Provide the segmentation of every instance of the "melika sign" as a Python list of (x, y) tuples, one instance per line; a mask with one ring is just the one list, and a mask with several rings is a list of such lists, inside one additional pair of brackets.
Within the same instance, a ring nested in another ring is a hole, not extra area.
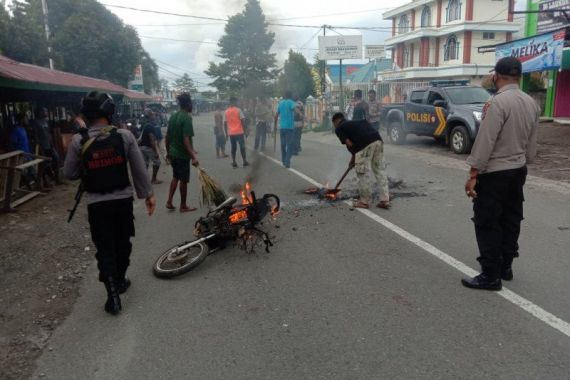
[(512, 56), (521, 61), (524, 73), (549, 70), (559, 69), (561, 65), (565, 38), (566, 34), (565, 29), (553, 32), (547, 33), (528, 38), (510, 42), (496, 46), (496, 59), (498, 60), (504, 57)]

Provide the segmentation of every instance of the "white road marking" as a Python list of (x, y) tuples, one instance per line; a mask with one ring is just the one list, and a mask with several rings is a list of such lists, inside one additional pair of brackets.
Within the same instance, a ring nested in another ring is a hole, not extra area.
[[(367, 209), (355, 209), (364, 215), (375, 221), (413, 244), (424, 250), (467, 276), (472, 277), (480, 273), (475, 270), (425, 241)], [(504, 287), (501, 291), (495, 292), (498, 295), (524, 310), (551, 327), (570, 337), (570, 324), (523, 297)], [(287, 169), (301, 178), (318, 187), (324, 187), (320, 183), (308, 176), (295, 169)], [(261, 153), (261, 155), (279, 165), (282, 165), (281, 161)], [(346, 204), (350, 205), (350, 201), (345, 201)]]

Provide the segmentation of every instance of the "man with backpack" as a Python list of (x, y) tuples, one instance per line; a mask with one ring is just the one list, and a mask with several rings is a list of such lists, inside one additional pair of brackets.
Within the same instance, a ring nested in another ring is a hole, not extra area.
[[(99, 272), (99, 280), (104, 283), (107, 293), (107, 300), (105, 304), (105, 311), (114, 315), (118, 314), (122, 308), (119, 295), (127, 290), (131, 283), (126, 274), (130, 261), (132, 247), (130, 239), (135, 233), (133, 209), (133, 185), (139, 199), (145, 199), (148, 216), (153, 214), (155, 206), (155, 199), (152, 187), (146, 171), (143, 158), (134, 136), (129, 131), (111, 126), (111, 118), (115, 111), (115, 105), (111, 96), (105, 93), (94, 91), (87, 94), (82, 103), (81, 113), (86, 120), (88, 129), (76, 134), (69, 145), (64, 167), (64, 175), (71, 180), (81, 179), (83, 188), (86, 193), (88, 208), (88, 217), (92, 238), (97, 250), (96, 256)], [(131, 185), (128, 167), (130, 167), (133, 181)]]

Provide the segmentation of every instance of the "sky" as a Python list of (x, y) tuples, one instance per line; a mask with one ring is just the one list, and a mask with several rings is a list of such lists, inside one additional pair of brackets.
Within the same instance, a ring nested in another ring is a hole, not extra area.
[[(212, 21), (134, 11), (108, 6), (114, 5), (172, 13), (217, 18), (226, 18), (242, 11), (247, 0), (97, 0), (128, 24), (134, 26), (138, 32), (144, 47), (156, 61), (159, 66), (159, 73), (162, 78), (172, 81), (186, 72), (193, 78), (199, 89), (206, 89), (211, 81), (204, 73), (210, 61), (219, 62), (216, 53), (218, 49), (217, 42), (224, 32), (224, 23), (220, 21)], [(365, 31), (345, 29), (327, 30), (327, 35), (338, 33), (343, 35), (362, 34), (364, 45), (382, 44), (391, 32), (391, 22), (383, 19), (382, 14), (389, 10), (410, 2), (412, 0), (385, 0), (381, 1), (359, 0), (259, 0), (268, 22), (309, 26), (319, 26), (325, 24), (335, 26), (381, 27), (379, 31)], [(318, 35), (322, 34), (322, 29), (303, 27), (270, 26), (269, 29), (275, 33), (275, 42), (271, 52), (276, 54), (278, 65), (282, 65), (290, 48), (303, 54), (312, 63), (318, 50)], [(517, 0), (517, 8), (524, 7), (526, 0)]]
[[(210, 61), (217, 61), (216, 53), (218, 49), (217, 42), (224, 32), (224, 22), (202, 20), (164, 15), (145, 13), (111, 7), (106, 7), (117, 15), (126, 23), (134, 26), (138, 32), (144, 47), (159, 64), (161, 76), (171, 80), (187, 72), (197, 82), (199, 87), (205, 86), (210, 80), (204, 73)], [(383, 12), (409, 2), (409, 0), (389, 0), (374, 2), (367, 0), (325, 0), (290, 0), (286, 1), (268, 0), (261, 0), (261, 5), (268, 21), (288, 24), (316, 26), (325, 24), (336, 26), (380, 26), (386, 28), (380, 32), (363, 31), (343, 29), (337, 32), (346, 35), (363, 34), (363, 44), (380, 44), (390, 33), (391, 22), (382, 19)], [(176, 13), (218, 18), (226, 18), (243, 10), (246, 0), (163, 0), (159, 2), (155, 0), (100, 0), (101, 4), (110, 4)], [(276, 36), (273, 48), (279, 66), (283, 63), (290, 49), (303, 53), (311, 63), (318, 49), (317, 28), (308, 28), (269, 26)], [(182, 42), (158, 39), (161, 38), (194, 41), (198, 42)], [(328, 30), (327, 34), (335, 34), (336, 32)]]

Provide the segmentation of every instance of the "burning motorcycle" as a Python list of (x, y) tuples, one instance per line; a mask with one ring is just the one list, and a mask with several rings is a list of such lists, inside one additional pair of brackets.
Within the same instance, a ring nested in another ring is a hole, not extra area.
[(265, 244), (265, 250), (269, 253), (269, 247), (274, 246), (268, 234), (256, 227), (267, 215), (276, 215), (280, 208), (280, 200), (275, 194), (265, 194), (262, 198), (257, 199), (254, 192), (248, 189), (241, 192), (242, 201), (241, 205), (236, 205), (237, 199), (233, 197), (228, 198), (218, 206), (196, 221), (194, 230), (195, 240), (176, 245), (160, 255), (154, 263), (153, 271), (156, 276), (162, 278), (170, 278), (188, 272), (201, 264), (209, 254), (226, 247), (227, 243), (232, 241), (240, 243), (241, 249), (252, 252), (259, 241)]

